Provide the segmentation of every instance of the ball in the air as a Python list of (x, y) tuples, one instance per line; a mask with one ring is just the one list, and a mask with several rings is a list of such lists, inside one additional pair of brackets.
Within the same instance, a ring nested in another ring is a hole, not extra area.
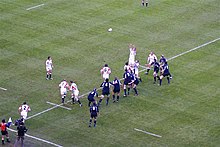
[(108, 32), (112, 32), (112, 28), (110, 28), (109, 27)]

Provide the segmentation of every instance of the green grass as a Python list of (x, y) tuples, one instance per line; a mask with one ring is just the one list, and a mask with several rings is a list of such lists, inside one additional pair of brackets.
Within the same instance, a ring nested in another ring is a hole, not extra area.
[[(170, 0), (150, 1), (149, 8), (141, 7), (139, 1), (125, 0), (94, 0), (90, 1), (76, 0), (51, 0), (47, 1), (7, 0), (1, 0), (0, 5), (1, 14), (0, 19), (0, 87), (5, 87), (7, 91), (0, 90), (0, 118), (18, 118), (17, 109), (24, 100), (30, 105), (32, 110), (28, 115), (30, 116), (52, 107), (46, 101), (60, 104), (60, 99), (58, 85), (62, 79), (73, 80), (77, 83), (81, 94), (86, 93), (95, 87), (99, 86), (102, 81), (99, 72), (104, 63), (108, 63), (112, 70), (111, 81), (115, 76), (122, 77), (124, 64), (128, 59), (129, 52), (127, 44), (132, 43), (137, 46), (137, 57), (143, 66), (149, 53), (152, 49), (158, 57), (162, 54), (169, 58), (220, 37), (220, 1), (216, 0), (186, 0), (180, 1)], [(61, 108), (57, 108), (26, 121), (29, 135), (35, 136), (67, 147), (74, 146), (171, 146), (192, 146), (217, 147), (220, 143), (220, 106), (220, 85), (219, 70), (220, 40), (204, 47), (169, 61), (170, 68), (173, 78), (170, 85), (164, 80), (161, 87), (153, 84), (152, 70), (148, 76), (141, 73), (143, 81), (138, 87), (139, 97), (130, 96), (126, 98), (121, 98), (120, 103), (115, 104), (111, 103), (108, 107), (102, 105), (96, 128), (88, 128), (89, 114), (86, 96), (82, 100), (83, 105), (82, 109), (76, 105), (66, 104), (73, 110), (69, 111)], [(45, 81), (45, 67), (44, 63), (49, 54), (53, 59), (54, 67), (53, 75), (54, 81)], [(25, 146), (37, 147), (51, 145), (26, 137)], [(157, 138), (134, 130), (134, 128), (145, 130), (162, 136), (162, 138)], [(46, 5), (27, 11), (27, 8), (38, 5), (43, 3)], [(15, 140), (15, 133), (9, 132), (12, 142)], [(110, 27), (114, 28), (111, 34), (106, 30)]]

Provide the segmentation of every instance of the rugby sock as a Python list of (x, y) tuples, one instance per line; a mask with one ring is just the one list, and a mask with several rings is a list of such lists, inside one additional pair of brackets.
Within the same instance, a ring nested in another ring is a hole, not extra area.
[(162, 79), (160, 79), (160, 87), (162, 83)]
[(148, 3), (146, 3), (146, 8), (148, 5)]
[(10, 142), (9, 137), (7, 138), (7, 142)]
[(150, 70), (151, 69), (147, 69), (147, 74)]
[(74, 104), (75, 103), (74, 98), (73, 96), (72, 98), (72, 103)]
[(124, 93), (125, 97), (127, 94), (126, 93), (126, 89), (124, 89)]
[(88, 106), (89, 107), (90, 107), (91, 101), (89, 101)]
[(100, 99), (98, 105), (100, 105), (102, 101), (102, 99)]
[(2, 139), (2, 144), (4, 144), (4, 139)]
[(91, 127), (92, 119), (90, 119), (89, 123), (89, 127)]
[(112, 95), (113, 99), (113, 102), (115, 102), (115, 95)]
[(135, 94), (138, 95), (137, 90), (138, 89), (134, 88)]
[(139, 79), (141, 83), (142, 81), (141, 76)]
[(96, 127), (96, 120), (94, 120), (94, 127)]
[(156, 77), (154, 77), (154, 82), (156, 82)]
[(106, 101), (106, 105), (108, 105), (109, 99), (109, 97), (107, 97)]
[(144, 6), (144, 3), (142, 1), (142, 6)]
[(157, 76), (158, 80), (160, 80), (160, 78), (161, 77)]
[(64, 98), (62, 98), (62, 103), (64, 103)]
[(117, 101), (119, 101), (119, 96), (117, 96)]
[(129, 96), (130, 89), (129, 87), (128, 90), (128, 94)]
[(52, 77), (52, 74), (49, 74), (49, 79), (53, 78)]
[(170, 84), (170, 78), (168, 77), (167, 76), (168, 84)]

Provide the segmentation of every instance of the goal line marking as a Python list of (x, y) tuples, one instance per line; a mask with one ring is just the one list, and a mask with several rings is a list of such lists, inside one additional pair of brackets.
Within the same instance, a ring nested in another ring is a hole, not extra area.
[[(185, 54), (193, 51), (203, 47), (212, 43), (216, 42), (216, 41), (220, 40), (220, 38), (215, 39), (213, 40), (203, 44), (194, 48), (179, 54), (168, 59), (166, 60), (171, 60), (176, 58)], [(64, 104), (62, 104), (62, 103), (58, 105), (56, 105), (43, 111), (29, 117), (26, 119), (30, 119), (37, 116), (49, 111), (54, 109)], [(88, 92), (84, 94), (80, 96), (78, 97), (81, 98), (89, 94), (91, 92)], [(145, 69), (143, 69), (138, 72), (142, 72), (146, 70), (146, 67), (144, 66), (139, 66)], [(65, 103), (68, 103), (72, 101), (73, 100), (70, 100)], [(102, 88), (100, 87), (96, 90), (100, 90)]]
[[(45, 143), (50, 144), (57, 147), (62, 147), (64, 146), (60, 145), (54, 143), (40, 138), (26, 134), (24, 135), (26, 136), (33, 139), (40, 141)], [(7, 129), (13, 132), (16, 132), (17, 134), (17, 131), (10, 128)]]

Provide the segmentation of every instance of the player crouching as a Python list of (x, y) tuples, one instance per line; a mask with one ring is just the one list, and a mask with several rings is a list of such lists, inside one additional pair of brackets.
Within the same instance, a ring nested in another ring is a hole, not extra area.
[(72, 91), (71, 96), (73, 105), (75, 102), (75, 101), (79, 103), (80, 107), (82, 107), (82, 104), (79, 99), (79, 91), (77, 85), (72, 81), (70, 81), (71, 84), (70, 89), (71, 93)]

